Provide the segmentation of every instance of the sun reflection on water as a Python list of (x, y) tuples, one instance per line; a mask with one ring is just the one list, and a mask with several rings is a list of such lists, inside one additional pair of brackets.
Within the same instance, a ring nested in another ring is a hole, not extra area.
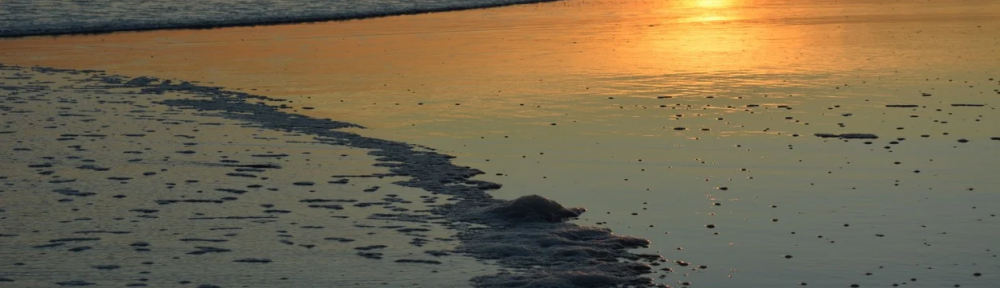
[(698, 0), (694, 1), (693, 5), (698, 7), (707, 8), (716, 8), (727, 7), (732, 6), (734, 1), (728, 0)]
[(735, 19), (740, 15), (732, 15), (739, 12), (734, 9), (734, 6), (738, 6), (735, 0), (697, 0), (690, 3), (683, 3), (680, 5), (687, 6), (692, 11), (693, 15), (682, 20), (684, 22), (710, 22), (727, 21)]

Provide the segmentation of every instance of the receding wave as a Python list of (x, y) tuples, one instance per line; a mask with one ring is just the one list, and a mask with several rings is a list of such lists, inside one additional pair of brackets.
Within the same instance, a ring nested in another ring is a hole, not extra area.
[[(100, 71), (65, 70), (39, 67), (26, 68), (0, 65), (0, 78), (12, 81), (0, 81), (0, 90), (10, 95), (1, 99), (0, 112), (20, 115), (36, 114), (64, 117), (101, 117), (65, 112), (36, 111), (23, 108), (44, 101), (60, 101), (82, 107), (89, 113), (102, 113), (123, 104), (143, 110), (130, 110), (150, 117), (108, 114), (106, 118), (144, 119), (165, 125), (181, 125), (183, 120), (198, 126), (189, 133), (202, 132), (201, 126), (217, 126), (221, 120), (235, 121), (239, 128), (251, 130), (252, 135), (267, 130), (284, 133), (286, 137), (303, 137), (325, 147), (359, 149), (372, 157), (374, 167), (386, 168), (383, 173), (369, 174), (331, 175), (339, 180), (328, 182), (339, 186), (360, 178), (388, 178), (386, 184), (413, 188), (406, 197), (448, 198), (449, 203), (438, 204), (431, 200), (419, 209), (394, 209), (358, 217), (328, 218), (326, 224), (355, 223), (361, 219), (415, 224), (421, 227), (387, 226), (415, 241), (408, 243), (421, 248), (426, 237), (405, 234), (436, 228), (451, 229), (455, 234), (454, 250), (429, 252), (435, 257), (456, 253), (499, 266), (500, 271), (453, 281), (449, 286), (502, 287), (653, 287), (652, 267), (667, 261), (659, 255), (638, 253), (634, 249), (650, 245), (647, 239), (613, 234), (611, 229), (585, 226), (569, 221), (586, 212), (584, 208), (566, 207), (555, 201), (536, 194), (511, 200), (495, 199), (487, 192), (501, 188), (502, 184), (474, 179), (484, 171), (452, 163), (453, 156), (440, 153), (430, 147), (364, 136), (341, 128), (365, 129), (355, 124), (291, 113), (283, 100), (180, 81), (154, 78), (110, 75)], [(127, 211), (145, 214), (161, 213), (163, 220), (223, 221), (228, 220), (276, 221), (294, 214), (292, 210), (272, 209), (274, 201), (252, 198), (267, 214), (244, 214), (237, 208), (223, 208), (228, 213), (167, 220), (174, 204), (218, 204), (241, 200), (236, 196), (217, 199), (199, 198), (173, 199), (135, 198), (139, 207)], [(308, 209), (343, 210), (363, 204), (351, 199), (357, 194), (372, 194), (381, 187), (376, 186), (362, 191), (337, 190), (318, 188), (296, 203), (309, 203)], [(296, 161), (251, 163), (226, 158), (221, 164), (198, 164), (193, 167), (214, 166), (254, 169), (225, 175), (239, 179), (214, 181), (235, 185), (245, 178), (258, 178), (254, 173), (291, 167)], [(54, 239), (30, 249), (46, 249), (61, 246), (65, 242), (102, 241), (97, 237), (74, 236)], [(185, 255), (224, 253), (239, 247), (253, 247), (234, 243), (226, 248), (201, 246)], [(94, 197), (100, 193), (62, 187), (53, 191), (59, 197)], [(214, 188), (226, 195), (255, 195), (265, 197), (272, 193), (230, 188)], [(189, 163), (212, 163), (192, 149), (177, 152), (190, 158)], [(234, 263), (281, 263), (270, 258), (245, 257), (236, 259)], [(230, 239), (210, 237), (184, 237), (181, 242), (226, 242)], [(131, 234), (126, 230), (93, 230), (89, 228), (73, 234)], [(447, 265), (437, 260), (404, 258), (392, 262)], [(289, 153), (252, 154), (248, 157), (259, 159), (288, 158)], [(102, 134), (78, 135), (59, 133), (61, 141), (71, 141), (77, 137), (108, 137)], [(359, 252), (358, 256), (371, 259), (382, 259), (382, 253)], [(363, 251), (386, 248), (386, 245), (369, 245), (354, 248)], [(156, 124), (142, 124), (148, 134), (171, 129), (152, 129)], [(53, 163), (26, 165), (28, 169), (48, 169)], [(295, 186), (311, 186), (316, 183), (283, 179)], [(198, 118), (186, 119), (166, 117), (190, 112)], [(329, 241), (350, 242), (355, 239), (324, 236)], [(64, 79), (71, 86), (61, 86), (47, 79)], [(150, 243), (137, 242), (128, 247), (145, 249)], [(131, 177), (111, 177), (115, 182), (128, 182)], [(303, 260), (300, 263), (335, 261), (330, 259)], [(145, 137), (147, 134), (121, 134), (129, 138)], [(182, 134), (173, 136), (191, 140), (197, 136)], [(99, 170), (98, 165), (85, 166), (76, 169)], [(85, 124), (127, 131), (111, 125)], [(185, 197), (146, 191), (162, 197)], [(91, 283), (77, 279), (65, 279), (71, 283)], [(18, 131), (11, 130), (6, 137), (18, 137)], [(263, 188), (258, 184), (245, 186), (249, 189)], [(324, 194), (336, 199), (314, 198)], [(131, 166), (107, 166), (116, 170)], [(89, 123), (96, 121), (84, 119), (74, 122)], [(86, 151), (80, 144), (72, 149)], [(170, 108), (162, 112), (153, 112), (163, 107)], [(150, 171), (142, 177), (157, 175)]]
[(280, 0), (173, 0), (169, 1), (115, 0), (65, 1), (59, 0), (0, 0), (0, 37), (12, 37), (44, 35), (78, 34), (167, 29), (200, 29), (237, 26), (268, 25), (294, 23), (343, 20), (485, 8), (509, 5), (558, 1), (554, 0), (374, 0), (367, 1), (333, 0), (288, 1)]

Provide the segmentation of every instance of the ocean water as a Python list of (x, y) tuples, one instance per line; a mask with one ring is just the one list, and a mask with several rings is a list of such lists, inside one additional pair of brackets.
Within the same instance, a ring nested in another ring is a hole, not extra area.
[(539, 2), (546, 0), (430, 0), (402, 1), (398, 0), (362, 1), (331, 0), (309, 1), (256, 0), (248, 1), (219, 0), (199, 1), (149, 1), (135, 0), (125, 1), (109, 0), (87, 1), (17, 1), (0, 1), (0, 36), (52, 35), (76, 33), (97, 33), (117, 31), (147, 30), (177, 28), (211, 28), (215, 27), (355, 19), (397, 15), (447, 11)]
[[(569, 205), (589, 208), (575, 224), (611, 228), (618, 234), (650, 239), (651, 246), (641, 252), (658, 254), (670, 260), (654, 267), (656, 281), (674, 286), (711, 287), (852, 287), (993, 287), (1000, 267), (996, 249), (1000, 213), (996, 159), (1000, 159), (996, 104), (1000, 83), (1000, 8), (993, 1), (817, 1), (563, 1), (533, 5), (345, 22), (196, 31), (164, 31), (61, 38), (33, 38), (1, 41), (3, 63), (106, 70), (129, 75), (147, 75), (192, 80), (293, 100), (297, 113), (361, 124), (361, 135), (425, 145), (458, 157), (452, 162), (484, 170), (477, 178), (505, 184), (491, 195), (505, 200), (536, 193)], [(816, 134), (869, 133), (878, 139), (817, 138)]]

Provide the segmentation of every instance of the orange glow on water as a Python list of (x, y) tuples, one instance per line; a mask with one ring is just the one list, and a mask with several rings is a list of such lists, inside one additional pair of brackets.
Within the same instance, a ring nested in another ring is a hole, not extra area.
[(719, 8), (728, 7), (733, 5), (733, 1), (729, 0), (698, 0), (694, 1), (693, 5), (698, 7), (705, 8)]

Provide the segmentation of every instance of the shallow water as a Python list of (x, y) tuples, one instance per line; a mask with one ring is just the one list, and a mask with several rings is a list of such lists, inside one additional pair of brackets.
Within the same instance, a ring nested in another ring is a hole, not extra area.
[[(989, 1), (951, 1), (944, 3), (842, 1), (836, 2), (647, 1), (643, 2), (568, 1), (545, 4), (345, 22), (201, 31), (165, 31), (72, 37), (1, 40), (0, 63), (108, 70), (116, 73), (190, 79), (294, 100), (299, 113), (357, 123), (370, 128), (360, 134), (427, 145), (460, 157), (452, 161), (487, 171), (481, 178), (505, 184), (493, 195), (503, 198), (538, 193), (568, 205), (590, 208), (577, 223), (613, 228), (619, 234), (648, 238), (654, 243), (649, 250), (691, 266), (667, 265), (675, 269), (659, 281), (676, 286), (686, 281), (700, 287), (808, 285), (814, 287), (884, 286), (907, 283), (905, 287), (988, 287), (997, 281), (998, 181), (994, 176), (1000, 133), (996, 110), (1000, 72), (1000, 5)], [(818, 138), (815, 133), (873, 133), (878, 140)], [(912, 108), (885, 107), (899, 104), (918, 105)]]

